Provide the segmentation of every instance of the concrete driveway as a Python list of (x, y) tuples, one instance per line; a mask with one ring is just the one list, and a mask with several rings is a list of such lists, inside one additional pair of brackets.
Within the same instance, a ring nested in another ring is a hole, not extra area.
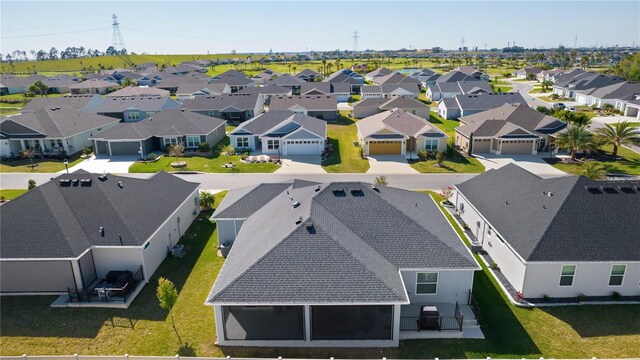
[(516, 155), (474, 154), (475, 157), (485, 166), (486, 170), (499, 168), (510, 163), (514, 163), (530, 172), (542, 177), (554, 177), (567, 175), (566, 173), (553, 167), (543, 160), (543, 157), (549, 155), (548, 151), (547, 153), (535, 155)]
[(419, 172), (411, 167), (407, 162), (405, 156), (401, 155), (369, 155), (368, 159), (370, 167), (366, 174), (417, 174)]
[(298, 155), (294, 156), (288, 156), (284, 158), (281, 158), (282, 164), (279, 169), (275, 171), (275, 173), (282, 174), (323, 174), (327, 172), (321, 167), (321, 159), (320, 155)]
[[(113, 157), (103, 156), (93, 157), (83, 161), (68, 170), (71, 172), (81, 169), (91, 173), (102, 173), (106, 171), (107, 173), (118, 174), (127, 173), (130, 166), (134, 163), (138, 156), (135, 155), (131, 156), (111, 156)], [(58, 173), (64, 173), (64, 170)]]

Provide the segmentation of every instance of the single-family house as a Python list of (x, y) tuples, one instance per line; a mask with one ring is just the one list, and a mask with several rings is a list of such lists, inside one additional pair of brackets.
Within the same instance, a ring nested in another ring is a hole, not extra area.
[(248, 77), (243, 73), (231, 70), (227, 71), (214, 77), (208, 82), (213, 83), (224, 83), (229, 85), (232, 93), (234, 93), (247, 87), (256, 87), (256, 82)]
[(622, 105), (625, 101), (634, 100), (640, 93), (640, 84), (636, 82), (632, 82), (624, 81), (601, 87), (590, 90), (575, 90), (575, 96), (576, 100), (580, 105), (595, 106), (601, 109), (606, 104), (612, 105), (616, 108), (623, 111)]
[(151, 152), (162, 152), (167, 146), (180, 143), (188, 150), (198, 149), (201, 143), (208, 143), (210, 147), (215, 145), (225, 137), (225, 120), (194, 112), (184, 111), (180, 109), (171, 109), (158, 112), (141, 121), (132, 123), (120, 123), (106, 131), (91, 137), (95, 153), (99, 155), (140, 155), (142, 159)]
[(291, 89), (292, 95), (300, 95), (300, 89), (302, 85), (307, 84), (307, 82), (297, 77), (287, 74), (283, 74), (267, 82), (267, 85), (272, 86), (276, 86), (285, 87)]
[(24, 76), (17, 76), (9, 74), (3, 74), (0, 78), (0, 95), (10, 94), (23, 93), (27, 92), (29, 87), (39, 80), (43, 81), (46, 77), (40, 75)]
[(368, 81), (374, 82), (377, 78), (381, 77), (386, 76), (394, 72), (394, 71), (389, 69), (385, 67), (381, 67), (374, 70), (365, 74), (364, 78)]
[(372, 81), (378, 85), (391, 84), (409, 84), (418, 86), (419, 82), (415, 79), (397, 72), (393, 72), (386, 75), (374, 78)]
[(256, 93), (248, 93), (246, 94), (225, 94), (217, 96), (201, 96), (190, 99), (185, 99), (182, 105), (183, 109), (214, 117), (223, 119), (234, 124), (240, 123), (250, 119), (264, 112), (264, 105), (262, 97)]
[(96, 113), (99, 106), (106, 101), (106, 98), (102, 96), (93, 94), (87, 94), (83, 95), (66, 95), (59, 97), (35, 97), (21, 109), (23, 112), (28, 111), (33, 111), (44, 108), (54, 109), (60, 107), (72, 108), (79, 111)]
[(506, 104), (499, 107), (460, 118), (460, 126), (455, 129), (455, 144), (461, 149), (469, 153), (492, 153), (500, 155), (509, 154), (535, 154), (553, 145), (555, 136), (566, 129), (567, 125), (564, 121), (537, 111), (522, 103)]
[(269, 110), (288, 110), (328, 121), (337, 121), (338, 112), (337, 109), (337, 100), (336, 96), (318, 95), (309, 95), (305, 96), (278, 96), (272, 97)]
[(176, 244), (199, 213), (199, 184), (186, 181), (162, 171), (146, 179), (115, 176), (110, 174), (98, 175), (79, 170), (73, 173), (62, 175), (35, 188), (2, 206), (0, 233), (0, 293), (26, 295), (63, 294), (52, 306), (112, 306), (127, 307), (151, 277), (172, 248)]
[(479, 80), (488, 82), (489, 80), (489, 75), (478, 69), (472, 66), (460, 66), (452, 70), (455, 71), (461, 72), (471, 77)]
[(295, 75), (295, 76), (307, 82), (313, 82), (320, 81), (323, 79), (322, 78), (321, 74), (313, 70), (307, 68)]
[(351, 96), (351, 89), (350, 84), (346, 83), (313, 82), (302, 84), (300, 91), (300, 95), (304, 96), (311, 95), (335, 95), (338, 102), (348, 102)]
[(277, 96), (291, 96), (293, 91), (289, 88), (280, 86), (272, 85), (268, 85), (266, 86), (252, 87), (248, 87), (238, 91), (236, 94), (257, 94), (263, 101), (264, 105), (269, 105), (272, 97)]
[(454, 82), (463, 81), (484, 81), (480, 76), (476, 77), (477, 76), (472, 76), (460, 71), (452, 70), (442, 75), (436, 79), (436, 83)]
[(170, 97), (156, 96), (140, 96), (118, 97), (112, 97), (108, 98), (97, 107), (96, 113), (116, 118), (128, 122), (135, 122), (140, 121), (160, 111), (180, 108), (180, 103)]
[(364, 118), (357, 122), (358, 136), (363, 155), (404, 155), (412, 158), (419, 150), (442, 151), (446, 149), (448, 136), (424, 118), (413, 114), (404, 110), (395, 108)]
[(352, 94), (360, 94), (360, 88), (364, 83), (364, 77), (361, 75), (348, 69), (344, 69), (335, 72), (326, 77), (323, 81), (333, 83), (346, 83), (350, 84)]
[(496, 170), (490, 170), (456, 186), (457, 191), (453, 198), (458, 214), (474, 235), (474, 242), (485, 251), (507, 281), (513, 299), (519, 291), (525, 299), (550, 300), (557, 298), (571, 298), (577, 303), (579, 298), (592, 297), (608, 298), (615, 293), (621, 296), (637, 296), (640, 282), (640, 226), (637, 215), (640, 211), (640, 182), (635, 180), (595, 181), (582, 176), (567, 176), (543, 179), (512, 163)]
[(524, 79), (526, 80), (537, 79), (538, 75), (544, 70), (538, 67), (524, 67), (512, 73), (513, 77), (517, 78), (518, 79)]
[(63, 74), (52, 77), (48, 77), (41, 80), (48, 88), (48, 94), (66, 94), (71, 92), (70, 86), (77, 83), (81, 80), (74, 76)]
[(544, 70), (537, 74), (536, 79), (537, 81), (541, 83), (545, 81), (549, 81), (554, 82), (556, 77), (564, 72), (564, 70), (557, 68), (549, 70)]
[[(397, 347), (401, 339), (437, 337), (444, 333), (449, 337), (473, 337), (470, 324), (481, 338), (471, 309), (467, 304), (475, 271), (481, 269), (429, 195), (405, 190), (356, 182), (321, 184), (299, 180), (287, 183), (264, 184), (232, 190), (218, 207), (211, 218), (217, 222), (218, 242), (230, 250), (205, 303), (214, 309), (217, 343), (222, 346), (315, 347)], [(420, 321), (422, 310), (431, 317)], [(452, 316), (462, 322), (447, 323)]]
[(73, 94), (105, 94), (113, 89), (117, 89), (120, 84), (109, 81), (98, 79), (89, 79), (69, 86), (70, 92)]
[(419, 95), (419, 88), (417, 84), (393, 83), (377, 85), (364, 85), (361, 89), (361, 99), (374, 98), (405, 97), (414, 99), (418, 99)]
[(420, 101), (406, 97), (392, 97), (388, 98), (368, 98), (352, 103), (352, 107), (353, 109), (351, 114), (354, 118), (361, 119), (390, 109), (398, 108), (409, 112), (423, 118), (429, 118), (429, 107)]
[(0, 151), (2, 156), (18, 155), (22, 149), (34, 149), (35, 155), (50, 156), (57, 156), (64, 151), (68, 155), (76, 153), (83, 149), (83, 145), (90, 146), (90, 137), (101, 133), (115, 126), (120, 120), (114, 118), (76, 110), (68, 107), (57, 107), (53, 108), (43, 108), (33, 111), (26, 111), (14, 116), (1, 118), (0, 123), (1, 144)]
[(519, 92), (501, 93), (495, 93), (489, 92), (487, 93), (481, 92), (476, 95), (456, 95), (452, 98), (447, 98), (441, 99), (438, 103), (438, 113), (442, 118), (449, 119), (454, 119), (495, 108), (499, 107), (505, 104), (513, 104), (515, 103), (526, 104), (526, 101)]
[(476, 95), (482, 93), (489, 93), (493, 92), (490, 83), (483, 81), (477, 80), (475, 81), (440, 82), (437, 82), (433, 85), (428, 86), (426, 90), (426, 97), (434, 101), (438, 101), (442, 99), (455, 97), (457, 95), (463, 95), (467, 94), (472, 95)]
[(623, 105), (624, 107), (623, 112), (624, 116), (634, 117), (635, 116), (636, 117), (636, 121), (640, 121), (640, 97), (639, 95), (636, 99), (628, 101), (625, 101)]
[(426, 88), (428, 86), (434, 85), (438, 78), (442, 75), (435, 72), (429, 69), (425, 68), (410, 74), (409, 77), (416, 79), (418, 81), (422, 88)]
[(108, 97), (119, 97), (142, 96), (152, 96), (169, 97), (170, 94), (169, 91), (157, 88), (145, 86), (130, 86), (117, 90), (106, 95)]
[(284, 110), (271, 110), (241, 124), (229, 133), (230, 142), (233, 147), (242, 152), (247, 151), (253, 152), (258, 151), (266, 154), (291, 155), (319, 155), (324, 151), (327, 134), (327, 122), (311, 116)]
[(178, 100), (182, 102), (187, 99), (192, 99), (198, 96), (216, 96), (231, 93), (231, 89), (229, 85), (225, 83), (203, 83), (199, 82), (197, 83), (184, 83), (178, 87), (175, 93)]
[(251, 78), (255, 83), (259, 85), (263, 85), (275, 78), (281, 76), (282, 74), (278, 72), (268, 69), (266, 69), (260, 73), (251, 77)]
[(575, 101), (581, 104), (587, 104), (590, 93), (596, 90), (596, 89), (623, 82), (625, 81), (620, 78), (592, 72), (581, 72), (574, 76), (568, 76), (568, 78), (560, 78), (555, 81), (553, 88), (553, 94), (568, 98), (575, 98)]

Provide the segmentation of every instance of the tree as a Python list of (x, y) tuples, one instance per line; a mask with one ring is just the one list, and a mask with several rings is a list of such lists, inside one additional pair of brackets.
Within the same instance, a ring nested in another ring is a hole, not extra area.
[(628, 121), (623, 121), (612, 125), (606, 123), (604, 128), (597, 129), (595, 132), (599, 140), (604, 144), (613, 146), (612, 155), (613, 157), (617, 157), (618, 147), (626, 145), (640, 145), (640, 129), (632, 126)]
[(35, 181), (36, 180), (30, 179), (28, 181), (28, 190), (30, 190), (34, 189), (37, 185)]
[(437, 162), (438, 166), (442, 166), (442, 164), (445, 159), (446, 154), (445, 153), (444, 151), (438, 151), (436, 155), (436, 164)]
[(628, 81), (640, 81), (640, 53), (636, 52), (634, 55), (630, 55), (621, 60), (615, 67), (615, 74), (623, 78)]
[(388, 182), (386, 176), (382, 175), (374, 178), (374, 185), (379, 186), (387, 186), (388, 184)]
[(200, 204), (201, 210), (203, 210), (212, 209), (215, 203), (215, 198), (214, 194), (208, 191), (201, 191), (200, 194)]
[(570, 151), (570, 161), (576, 161), (576, 153), (585, 151), (588, 152), (592, 151), (594, 147), (593, 137), (591, 133), (587, 130), (586, 126), (582, 126), (570, 125), (565, 133), (558, 135), (555, 143), (558, 148)]
[(598, 180), (603, 179), (606, 175), (606, 170), (602, 165), (595, 161), (586, 161), (582, 165), (581, 175), (585, 176), (593, 180)]
[(546, 80), (541, 83), (541, 88), (542, 92), (548, 92), (553, 85), (553, 81), (552, 83), (550, 80)]
[(175, 326), (175, 323), (172, 311), (173, 306), (176, 304), (178, 297), (178, 293), (173, 282), (161, 276), (158, 281), (157, 293), (157, 297), (161, 308), (169, 310), (173, 328), (182, 346), (182, 342), (180, 337)]
[(42, 96), (44, 96), (48, 94), (49, 87), (46, 85), (40, 80), (39, 80), (33, 83), (29, 88), (29, 91), (33, 92), (34, 94), (38, 94)]
[(185, 148), (183, 144), (181, 143), (177, 143), (175, 144), (171, 144), (169, 147), (169, 155), (175, 157), (176, 161), (176, 163), (179, 163), (179, 157), (183, 155), (184, 153)]
[(30, 148), (28, 149), (24, 149), (20, 151), (19, 155), (24, 158), (29, 158), (30, 162), (30, 166), (32, 170), (35, 166), (33, 162), (33, 158), (35, 154), (34, 149)]
[(124, 77), (126, 78), (121, 82), (121, 88), (123, 88), (131, 86), (135, 86), (136, 84), (136, 82), (132, 79), (128, 77)]

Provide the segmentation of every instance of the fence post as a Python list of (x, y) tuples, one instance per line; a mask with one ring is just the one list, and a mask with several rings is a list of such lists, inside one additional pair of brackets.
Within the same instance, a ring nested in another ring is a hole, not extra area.
[(129, 359), (129, 354), (124, 354), (124, 359), (127, 360)]

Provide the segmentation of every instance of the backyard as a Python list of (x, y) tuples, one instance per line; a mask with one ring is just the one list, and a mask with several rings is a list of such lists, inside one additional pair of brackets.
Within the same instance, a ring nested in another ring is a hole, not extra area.
[[(640, 175), (640, 154), (622, 147), (618, 149), (618, 156), (622, 159), (617, 161), (607, 160), (595, 161), (604, 167), (605, 170), (609, 173), (623, 174), (636, 175)], [(573, 174), (580, 174), (582, 170), (582, 167), (581, 163), (567, 164), (559, 162), (553, 165), (553, 166), (562, 171)], [(608, 145), (601, 148), (603, 150), (608, 154), (611, 154), (612, 146)]]
[[(4, 161), (0, 162), (0, 173), (53, 173), (65, 170), (64, 160), (47, 158), (43, 159), (33, 157), (33, 165), (38, 165), (32, 168), (30, 160), (28, 158), (18, 159), (20, 160)], [(82, 152), (79, 152), (68, 157), (68, 162), (69, 160), (68, 167), (70, 168), (83, 160), (80, 156)]]
[[(279, 166), (277, 164), (269, 162), (261, 163), (246, 163), (241, 161), (240, 155), (221, 155), (218, 149), (218, 145), (229, 145), (229, 138), (225, 137), (220, 143), (213, 147), (212, 152), (208, 155), (198, 155), (186, 154), (180, 157), (178, 161), (185, 161), (187, 166), (179, 169), (173, 168), (171, 163), (176, 161), (176, 158), (167, 155), (154, 162), (137, 162), (130, 166), (129, 173), (154, 173), (160, 171), (173, 172), (178, 170), (183, 171), (194, 171), (212, 173), (271, 173), (277, 170)], [(230, 162), (235, 166), (231, 168), (222, 166)]]
[(361, 158), (360, 147), (354, 146), (354, 142), (358, 141), (357, 132), (356, 120), (352, 118), (348, 117), (348, 112), (342, 111), (337, 122), (328, 124), (327, 133), (329, 140), (333, 147), (333, 150), (328, 158), (322, 162), (323, 169), (330, 173), (365, 173), (369, 168), (368, 160)]
[(0, 199), (7, 200), (11, 200), (27, 192), (29, 190), (25, 189), (0, 189)]
[[(202, 305), (224, 261), (216, 255), (216, 226), (207, 220), (210, 211), (196, 219), (181, 241), (186, 246), (186, 255), (181, 259), (169, 257), (162, 264), (151, 281), (142, 291), (128, 310), (89, 308), (50, 308), (55, 296), (2, 297), (0, 332), (0, 355), (84, 354), (100, 354), (163, 355), (204, 356), (318, 358), (410, 358), (516, 358), (561, 357), (580, 358), (603, 357), (640, 357), (640, 332), (637, 328), (637, 320), (640, 316), (640, 305), (575, 306), (541, 309), (522, 309), (509, 304), (484, 266), (474, 279), (474, 294), (481, 307), (481, 324), (486, 340), (420, 340), (402, 341), (399, 349), (293, 349), (261, 348), (220, 348), (215, 345), (215, 328), (212, 308)], [(174, 309), (176, 328), (184, 345), (181, 345), (172, 328), (168, 312), (159, 307), (155, 294), (158, 276), (167, 277), (175, 283), (180, 295)], [(225, 194), (220, 192), (216, 197), (216, 204), (220, 203)], [(433, 194), (438, 201), (443, 198)], [(457, 233), (462, 233), (454, 223)]]

